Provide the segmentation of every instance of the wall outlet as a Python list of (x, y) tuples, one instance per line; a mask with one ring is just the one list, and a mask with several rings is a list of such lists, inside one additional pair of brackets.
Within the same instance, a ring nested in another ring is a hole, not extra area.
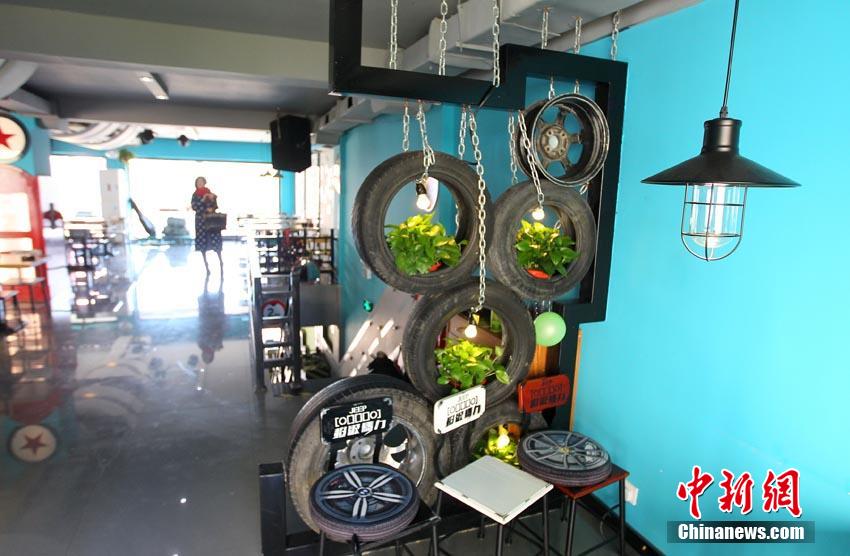
[(639, 489), (632, 483), (626, 478), (625, 485), (625, 500), (626, 502), (636, 506), (637, 504)]

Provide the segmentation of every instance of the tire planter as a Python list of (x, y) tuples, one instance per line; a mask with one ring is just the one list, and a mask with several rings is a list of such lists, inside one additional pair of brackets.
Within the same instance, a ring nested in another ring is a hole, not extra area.
[(536, 190), (531, 182), (520, 183), (511, 187), (499, 197), (494, 213), (493, 238), (488, 250), (490, 266), (494, 276), (500, 282), (508, 285), (523, 298), (538, 300), (549, 300), (563, 295), (579, 284), (591, 267), (595, 257), (596, 239), (596, 227), (594, 215), (584, 198), (574, 189), (557, 186), (550, 182), (541, 180), (541, 189), (545, 198), (544, 207), (557, 213), (567, 233), (573, 237), (578, 257), (567, 266), (567, 274), (543, 279), (534, 277), (525, 269), (519, 266), (515, 246), (520, 223), (537, 205)]
[(413, 521), (419, 508), (419, 498), (415, 486), (406, 475), (388, 466), (372, 464), (354, 464), (335, 469), (322, 476), (310, 490), (310, 512), (314, 522), (330, 539), (339, 542), (350, 541), (355, 534), (363, 542), (391, 538), (403, 530)]
[(521, 468), (533, 475), (556, 485), (576, 487), (591, 485), (601, 482), (611, 474), (612, 466), (608, 453), (595, 441), (579, 433), (559, 430), (544, 430), (524, 436), (520, 442), (518, 452)]
[[(483, 415), (469, 426), (464, 427), (458, 430), (458, 435), (453, 442), (452, 464), (454, 469), (459, 469), (471, 462), (476, 445), (490, 429), (500, 425), (511, 424), (521, 425), (523, 419), (518, 407), (516, 398), (511, 397), (494, 406), (488, 405)], [(536, 431), (548, 427), (545, 419), (538, 413), (528, 414), (529, 423), (528, 431)]]
[[(587, 183), (601, 170), (607, 157), (610, 143), (610, 132), (606, 117), (599, 106), (592, 100), (580, 94), (571, 93), (557, 96), (551, 99), (538, 101), (527, 108), (525, 114), (525, 123), (533, 149), (532, 157), (542, 178), (563, 186), (578, 186)], [(525, 174), (531, 178), (531, 173), (521, 136), (518, 132), (515, 139), (519, 163)], [(571, 133), (566, 130), (564, 123), (567, 114), (574, 115), (581, 127), (578, 133)], [(575, 144), (582, 144), (582, 151), (575, 163), (569, 158), (570, 147)], [(552, 122), (545, 121), (545, 117), (551, 114), (554, 109), (558, 115)], [(553, 164), (561, 164), (565, 173), (554, 172)]]
[[(408, 275), (397, 268), (393, 255), (387, 243), (384, 226), (387, 211), (393, 199), (399, 191), (421, 176), (423, 168), (421, 151), (412, 151), (394, 156), (377, 166), (366, 178), (357, 193), (352, 211), (352, 232), (357, 250), (361, 258), (378, 277), (388, 285), (398, 290), (409, 293), (432, 293), (446, 290), (447, 286), (465, 281), (478, 263), (478, 234), (477, 217), (478, 179), (476, 174), (467, 163), (442, 152), (435, 153), (435, 163), (429, 168), (429, 175), (440, 181), (452, 192), (458, 206), (458, 226), (456, 236), (458, 242), (466, 240), (467, 244), (462, 248), (459, 264), (451, 267), (443, 267), (425, 275)], [(485, 192), (487, 214), (493, 214), (489, 194)], [(488, 242), (492, 226), (488, 226)]]
[[(412, 383), (423, 396), (433, 402), (449, 394), (452, 387), (437, 384), (438, 373), (434, 351), (438, 336), (452, 317), (476, 305), (478, 297), (478, 281), (468, 280), (466, 284), (443, 293), (426, 295), (419, 299), (409, 317), (403, 334), (402, 351), (406, 371)], [(515, 392), (518, 384), (527, 375), (534, 352), (535, 344), (534, 328), (528, 310), (512, 291), (499, 283), (487, 281), (485, 306), (499, 314), (507, 339), (504, 348), (504, 358), (510, 358), (505, 366), (510, 381), (507, 385), (492, 379), (486, 384), (486, 398), (488, 406), (497, 404)]]
[[(438, 450), (438, 441), (433, 429), (433, 417), (431, 407), (410, 385), (390, 377), (379, 375), (366, 375), (341, 379), (321, 390), (308, 400), (296, 416), (292, 424), (290, 445), (286, 460), (286, 476), (291, 499), (298, 514), (312, 530), (319, 530), (310, 513), (310, 489), (324, 474), (330, 455), (330, 446), (321, 443), (320, 410), (329, 405), (381, 397), (391, 397), (393, 401), (393, 420), (389, 430), (384, 433), (380, 460), (405, 473), (417, 487), (420, 498), (430, 505), (436, 497), (434, 483), (437, 479), (434, 460)], [(374, 444), (368, 437), (349, 441), (346, 448), (337, 452), (337, 466), (361, 463), (371, 463)], [(442, 468), (449, 468), (451, 447), (448, 443), (439, 454)]]

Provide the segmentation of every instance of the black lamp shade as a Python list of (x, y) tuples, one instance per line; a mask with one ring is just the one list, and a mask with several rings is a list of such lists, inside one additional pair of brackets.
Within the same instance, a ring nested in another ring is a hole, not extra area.
[(722, 184), (738, 185), (750, 187), (796, 187), (800, 184), (757, 163), (739, 154), (739, 141), (741, 120), (726, 118), (716, 118), (705, 122), (704, 144), (699, 155), (645, 179), (641, 182), (651, 184), (672, 185), (695, 184), (693, 185)]

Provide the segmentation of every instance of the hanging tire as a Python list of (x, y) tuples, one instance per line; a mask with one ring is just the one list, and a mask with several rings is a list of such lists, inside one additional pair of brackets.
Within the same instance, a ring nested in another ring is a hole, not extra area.
[[(515, 397), (510, 397), (495, 406), (487, 405), (484, 414), (470, 425), (459, 429), (459, 434), (453, 442), (452, 464), (454, 469), (459, 469), (472, 461), (475, 449), (478, 443), (492, 428), (507, 424), (521, 426), (523, 419)], [(528, 431), (535, 431), (545, 429), (547, 424), (544, 418), (538, 413), (528, 414)]]
[[(452, 192), (457, 203), (458, 223), (456, 237), (458, 241), (468, 241), (461, 251), (459, 262), (455, 266), (445, 267), (430, 273), (421, 275), (409, 275), (399, 270), (387, 243), (384, 226), (387, 211), (397, 192), (420, 177), (423, 171), (422, 151), (412, 151), (397, 155), (381, 163), (367, 176), (357, 193), (351, 215), (353, 237), (358, 252), (361, 258), (376, 275), (389, 286), (408, 293), (431, 293), (441, 291), (468, 278), (478, 263), (478, 244), (479, 238), (477, 220), (478, 179), (476, 174), (467, 163), (447, 154), (439, 152), (435, 153), (435, 163), (429, 168), (429, 175), (438, 180)], [(485, 210), (487, 214), (493, 214), (489, 194), (485, 191)], [(488, 226), (487, 242), (492, 226)]]
[(576, 487), (597, 484), (610, 476), (612, 467), (609, 455), (597, 442), (584, 435), (572, 431), (544, 430), (524, 436), (520, 442), (518, 451), (520, 464), (522, 469), (537, 477), (557, 485)]
[[(390, 377), (379, 375), (363, 375), (339, 380), (321, 390), (308, 400), (292, 422), (290, 446), (286, 461), (286, 473), (288, 489), (295, 509), (304, 522), (315, 531), (319, 529), (310, 514), (310, 489), (325, 473), (330, 454), (330, 447), (322, 442), (319, 416), (322, 408), (330, 405), (373, 398), (391, 397), (393, 401), (393, 420), (388, 431), (384, 433), (380, 461), (405, 473), (417, 487), (421, 499), (430, 505), (436, 497), (434, 482), (438, 479), (435, 467), (435, 457), (438, 451), (438, 440), (433, 430), (433, 417), (430, 405), (408, 384)], [(349, 441), (344, 449), (337, 451), (337, 466), (360, 463), (371, 463), (374, 440), (365, 437)], [(442, 469), (449, 468), (451, 445), (447, 445), (439, 454)]]
[(339, 542), (349, 541), (356, 535), (360, 541), (367, 542), (392, 538), (403, 530), (413, 521), (419, 508), (419, 498), (415, 486), (407, 476), (388, 466), (372, 464), (354, 464), (332, 470), (320, 478), (312, 487), (310, 493), (310, 512), (315, 523), (330, 539)]
[[(409, 317), (405, 329), (402, 342), (402, 352), (406, 371), (412, 383), (423, 396), (433, 402), (449, 394), (452, 387), (437, 384), (438, 373), (434, 352), (438, 336), (452, 317), (475, 306), (478, 298), (478, 281), (468, 280), (465, 285), (439, 294), (429, 294), (419, 299)], [(527, 374), (534, 354), (535, 336), (532, 322), (528, 310), (512, 291), (499, 283), (487, 281), (485, 307), (496, 312), (501, 319), (507, 342), (503, 341), (505, 366), (510, 380), (506, 385), (493, 379), (486, 384), (486, 400), (488, 405), (497, 404), (515, 392), (518, 384)]]
[(500, 282), (508, 285), (524, 299), (551, 300), (568, 292), (581, 282), (593, 264), (596, 245), (596, 227), (594, 215), (584, 198), (575, 189), (560, 187), (542, 179), (540, 185), (545, 198), (544, 208), (555, 211), (561, 219), (563, 230), (575, 240), (574, 249), (579, 256), (568, 265), (566, 275), (542, 279), (533, 277), (519, 265), (515, 246), (521, 220), (537, 207), (537, 197), (534, 185), (529, 181), (512, 186), (499, 197), (494, 213), (493, 237), (488, 250), (490, 266), (494, 276)]

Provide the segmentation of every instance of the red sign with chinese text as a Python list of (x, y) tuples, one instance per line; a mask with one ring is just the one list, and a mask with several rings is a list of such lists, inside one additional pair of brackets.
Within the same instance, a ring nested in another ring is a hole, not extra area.
[(520, 411), (527, 413), (532, 413), (567, 404), (570, 391), (570, 383), (568, 377), (564, 375), (557, 375), (529, 380), (518, 386), (518, 400)]

